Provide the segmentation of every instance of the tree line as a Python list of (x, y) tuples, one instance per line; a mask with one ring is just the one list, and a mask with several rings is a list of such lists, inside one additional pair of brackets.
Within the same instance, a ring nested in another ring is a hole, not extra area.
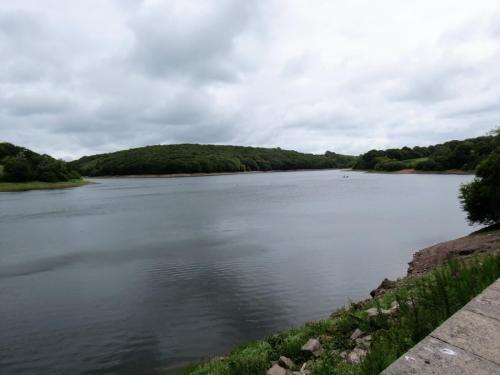
[(440, 144), (424, 147), (419, 146), (411, 148), (407, 147), (399, 148), (393, 148), (385, 150), (373, 150), (361, 155), (354, 166), (354, 169), (364, 170), (395, 171), (406, 169), (413, 169), (423, 171), (441, 171), (455, 169), (467, 171), (471, 171), (475, 170), (479, 163), (491, 153), (496, 147), (495, 140), (495, 136), (491, 135), (463, 140), (461, 141), (455, 140)]
[(157, 174), (233, 172), (285, 170), (338, 168), (351, 168), (356, 161), (356, 157), (337, 154), (329, 151), (322, 155), (309, 154), (275, 148), (189, 144), (177, 144), (173, 145), (163, 145), (149, 146), (110, 153), (83, 157), (69, 164), (85, 176), (95, 176)]
[(41, 155), (25, 148), (8, 143), (0, 143), (0, 181), (5, 182), (28, 182), (32, 181), (55, 182), (67, 181), (81, 178), (78, 172), (63, 161), (55, 159), (47, 155)]

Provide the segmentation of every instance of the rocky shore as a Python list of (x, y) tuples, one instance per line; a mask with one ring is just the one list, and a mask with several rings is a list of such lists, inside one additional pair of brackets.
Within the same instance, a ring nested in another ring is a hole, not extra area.
[(408, 276), (418, 276), (430, 271), (443, 263), (451, 257), (464, 257), (477, 255), (481, 253), (488, 253), (500, 249), (500, 228), (492, 228), (489, 230), (482, 230), (457, 239), (440, 243), (426, 248), (419, 251), (414, 254), (413, 259), (409, 264), (408, 272)]
[[(461, 238), (437, 244), (416, 252), (409, 266), (407, 275), (397, 280), (384, 279), (379, 286), (370, 293), (371, 298), (353, 303), (335, 312), (327, 319), (307, 323), (302, 327), (278, 333), (260, 341), (247, 344), (234, 350), (227, 357), (220, 357), (184, 370), (178, 373), (184, 375), (228, 375), (232, 374), (249, 375), (261, 374), (274, 375), (328, 375), (334, 373), (343, 375), (379, 373), (387, 367), (473, 298), (481, 291), (500, 276), (500, 227), (490, 227)], [(459, 259), (450, 263), (449, 259)], [(418, 323), (413, 319), (418, 315)], [(435, 282), (437, 276), (441, 282)]]
[[(395, 281), (384, 279), (379, 286), (369, 294), (373, 298), (353, 303), (348, 309), (363, 311), (370, 318), (375, 318), (379, 316), (385, 316), (389, 317), (397, 313), (400, 307), (397, 301), (393, 300), (387, 308), (373, 307), (373, 300), (381, 298), (387, 293), (405, 285), (408, 280), (425, 275), (443, 264), (452, 257), (471, 258), (477, 255), (500, 252), (500, 228), (488, 228), (484, 230), (475, 232), (467, 236), (437, 244), (423, 249), (415, 253), (409, 265), (407, 276)], [(280, 355), (278, 362), (274, 360), (266, 375), (310, 375), (310, 368), (315, 358), (319, 358), (324, 350), (321, 343), (322, 337), (309, 339), (302, 347), (303, 358), (308, 359), (302, 363), (295, 364), (292, 359)], [(348, 364), (358, 365), (368, 354), (373, 336), (357, 328), (350, 334), (350, 340), (353, 344), (351, 350), (335, 353)]]

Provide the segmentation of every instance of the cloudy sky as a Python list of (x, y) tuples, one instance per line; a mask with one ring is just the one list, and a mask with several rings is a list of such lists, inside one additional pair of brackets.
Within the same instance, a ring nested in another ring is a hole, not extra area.
[(421, 145), (481, 135), (500, 124), (500, 2), (496, 0), (422, 0), (416, 1), (384, 0), (81, 0), (1, 0), (0, 8), (0, 141), (7, 141), (70, 160), (83, 155), (151, 144), (186, 142), (269, 146), (321, 153), (328, 150), (345, 153), (357, 153), (390, 146)]

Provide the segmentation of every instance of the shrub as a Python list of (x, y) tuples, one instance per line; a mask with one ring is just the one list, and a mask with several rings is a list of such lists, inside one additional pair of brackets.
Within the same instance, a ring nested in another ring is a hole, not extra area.
[(386, 161), (378, 163), (375, 167), (376, 170), (392, 172), (390, 171), (397, 171), (405, 169), (407, 167), (405, 163), (401, 161), (393, 160), (388, 160), (390, 161)]
[(463, 185), (460, 192), (460, 199), (463, 207), (467, 214), (468, 219), (471, 223), (494, 224), (500, 222), (500, 134), (497, 134), (498, 146), (496, 150), (487, 158), (480, 163), (477, 169), (476, 178), (473, 182)]
[(34, 172), (30, 162), (22, 156), (17, 156), (15, 157), (9, 157), (4, 160), (4, 167), (3, 180), (11, 182), (24, 182), (28, 181), (33, 180), (34, 176)]
[(418, 162), (415, 166), (416, 171), (417, 170), (424, 171), (436, 171), (443, 170), (444, 168), (434, 160), (429, 158), (429, 159)]

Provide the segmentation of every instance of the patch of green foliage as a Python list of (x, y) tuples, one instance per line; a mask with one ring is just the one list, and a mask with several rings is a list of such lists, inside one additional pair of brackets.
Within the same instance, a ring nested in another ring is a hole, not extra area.
[(490, 225), (500, 223), (500, 128), (496, 135), (496, 141), (497, 147), (490, 155), (479, 164), (476, 173), (476, 179), (472, 182), (461, 187), (460, 198), (464, 209), (467, 213), (470, 223), (478, 223)]
[(75, 168), (83, 175), (88, 176), (163, 174), (190, 173), (211, 173), (257, 171), (311, 169), (342, 168), (350, 167), (356, 162), (356, 157), (337, 154), (329, 151), (322, 155), (308, 154), (274, 148), (263, 148), (232, 146), (188, 144), (178, 144), (174, 145), (164, 145), (150, 146), (98, 155), (86, 156), (69, 164)]
[(62, 182), (79, 179), (80, 175), (64, 161), (55, 159), (47, 155), (40, 155), (30, 150), (7, 143), (0, 143), (0, 162), (1, 166), (0, 175), (0, 182), (20, 183), (31, 182)]
[(82, 179), (73, 179), (73, 180), (54, 182), (33, 181), (27, 182), (0, 182), (0, 192), (15, 192), (33, 190), (38, 190), (59, 189), (76, 187), (81, 186), (88, 184), (88, 182)]
[(441, 171), (454, 169), (466, 171), (470, 171), (475, 169), (481, 161), (485, 158), (497, 147), (493, 136), (485, 136), (460, 141), (455, 140), (444, 143), (426, 147), (417, 146), (412, 148), (404, 147), (400, 149), (372, 150), (360, 156), (353, 169), (366, 170), (393, 171), (405, 169), (415, 169), (421, 171)]
[[(187, 375), (254, 375), (265, 374), (271, 363), (282, 355), (289, 357), (298, 365), (309, 359), (299, 349), (311, 337), (319, 338), (324, 349), (323, 355), (310, 361), (311, 375), (329, 375), (333, 374), (352, 375), (378, 374), (442, 323), (500, 276), (500, 253), (491, 255), (472, 258), (467, 261), (452, 259), (446, 264), (428, 275), (420, 278), (407, 280), (396, 289), (378, 298), (365, 306), (338, 311), (329, 319), (308, 324), (301, 328), (274, 335), (264, 340), (245, 345), (235, 350), (227, 357), (183, 370), (180, 374)], [(340, 352), (352, 350), (356, 344), (349, 338), (356, 327), (372, 337), (372, 343), (366, 358), (358, 365), (346, 363), (340, 356)], [(400, 307), (394, 315), (380, 315), (370, 318), (365, 311), (368, 307), (388, 308), (393, 301), (397, 301)]]

